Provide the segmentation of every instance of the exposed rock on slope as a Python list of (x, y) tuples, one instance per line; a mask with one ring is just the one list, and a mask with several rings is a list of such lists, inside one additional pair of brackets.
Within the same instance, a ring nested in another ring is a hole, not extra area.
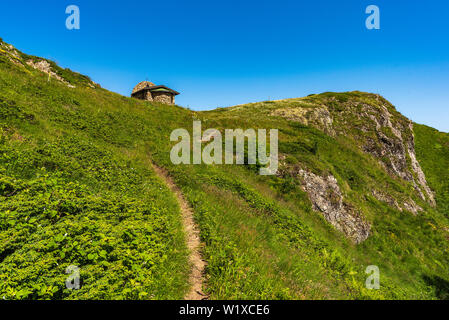
[[(401, 114), (386, 100), (379, 95), (356, 92), (350, 93), (326, 93), (298, 99), (284, 100), (279, 103), (280, 107), (270, 110), (270, 116), (279, 117), (321, 130), (328, 135), (337, 138), (348, 138), (362, 151), (373, 156), (384, 169), (393, 177), (398, 177), (417, 191), (415, 195), (435, 207), (434, 193), (428, 186), (425, 175), (416, 157), (412, 122)], [(364, 241), (370, 235), (370, 225), (356, 208), (350, 204), (350, 200), (345, 201), (344, 192), (340, 190), (335, 177), (327, 173), (322, 176), (314, 174), (308, 164), (303, 163), (299, 166), (291, 166), (281, 160), (280, 176), (287, 176), (296, 177), (307, 194), (313, 205), (313, 209), (319, 212), (337, 229), (357, 243)], [(385, 202), (391, 207), (399, 211), (406, 211), (416, 215), (424, 209), (408, 195), (394, 193), (389, 194), (376, 190), (366, 190), (366, 196), (370, 194), (379, 201)], [(348, 181), (339, 181), (342, 187)]]
[(20, 64), (20, 60), (21, 60), (19, 53), (12, 45), (7, 44), (0, 41), (0, 54), (5, 55), (7, 56), (8, 60), (16, 65)]
[[(412, 182), (416, 190), (422, 199), (427, 201), (433, 205), (435, 204), (434, 196), (427, 184), (425, 176), (416, 158), (414, 144), (413, 126), (411, 121), (402, 116), (393, 117), (387, 107), (386, 102), (376, 106), (365, 104), (362, 105), (362, 112), (358, 114), (358, 119), (361, 120), (358, 129), (369, 134), (365, 137), (361, 136), (363, 145), (363, 150), (379, 159), (388, 171), (398, 176), (407, 181)], [(370, 125), (370, 121), (364, 121), (369, 119), (374, 126)]]
[[(90, 87), (91, 88), (100, 88), (100, 85), (91, 81), (89, 77), (78, 74), (67, 69), (62, 69), (54, 63), (48, 60), (27, 55), (17, 50), (11, 45), (4, 42), (0, 39), (0, 58), (4, 60), (4, 58), (15, 65), (24, 69), (28, 72), (33, 69), (35, 69), (46, 74), (69, 87), (70, 88), (75, 88), (75, 84), (82, 84)], [(65, 76), (69, 74), (69, 78)]]
[(76, 87), (72, 85), (56, 74), (52, 69), (49, 62), (43, 60), (36, 62), (32, 61), (34, 60), (31, 60), (27, 61), (27, 64), (35, 69), (45, 73), (59, 81), (62, 82), (71, 88), (75, 88)]
[(416, 215), (421, 211), (423, 211), (423, 209), (419, 206), (411, 199), (409, 199), (407, 203), (407, 201), (403, 203), (404, 209)]
[(382, 166), (390, 173), (412, 183), (419, 196), (430, 204), (435, 206), (434, 194), (428, 185), (423, 171), (416, 157), (412, 122), (397, 112), (391, 104), (379, 95), (355, 92), (348, 94), (339, 94), (312, 96), (297, 100), (297, 107), (284, 108), (275, 110), (270, 115), (283, 117), (291, 121), (295, 121), (315, 127), (332, 136), (349, 136), (353, 138), (364, 152), (368, 153), (377, 158)]
[(377, 200), (387, 203), (390, 206), (402, 212), (403, 210), (403, 209), (398, 203), (398, 201), (391, 196), (379, 191), (373, 189), (372, 194)]
[(420, 212), (424, 210), (411, 199), (406, 200), (408, 201), (403, 201), (403, 202), (402, 206), (400, 206), (397, 200), (390, 195), (385, 194), (382, 192), (376, 190), (372, 190), (372, 195), (378, 200), (386, 203), (391, 207), (396, 209), (402, 212), (404, 209), (416, 215)]
[(298, 173), (302, 183), (303, 188), (307, 193), (313, 205), (313, 209), (322, 213), (326, 220), (332, 224), (337, 229), (353, 240), (357, 243), (364, 241), (369, 235), (370, 229), (370, 225), (362, 219), (361, 215), (350, 205), (344, 202), (343, 196), (338, 185), (336, 178), (331, 175), (325, 177), (321, 177), (307, 171), (301, 169)]

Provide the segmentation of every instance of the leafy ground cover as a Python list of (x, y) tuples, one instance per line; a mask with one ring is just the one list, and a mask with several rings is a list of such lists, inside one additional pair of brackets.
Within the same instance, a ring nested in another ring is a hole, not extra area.
[[(13, 64), (5, 48), (0, 54), (0, 296), (6, 299), (181, 299), (188, 290), (188, 256), (179, 208), (174, 196), (152, 170), (150, 160), (168, 171), (192, 207), (200, 230), (203, 257), (207, 262), (205, 291), (214, 299), (441, 299), (448, 298), (449, 230), (448, 213), (449, 205), (449, 135), (427, 127), (415, 124), (416, 152), (430, 186), (436, 193), (437, 207), (433, 207), (418, 198), (409, 184), (388, 174), (375, 158), (359, 150), (356, 127), (346, 127), (347, 135), (334, 137), (315, 127), (272, 115), (276, 109), (315, 108), (332, 100), (332, 112), (340, 112), (352, 101), (375, 104), (373, 95), (358, 92), (338, 94), (328, 93), (300, 99), (264, 102), (205, 112), (194, 112), (184, 108), (140, 101), (109, 92), (91, 83), (88, 78), (52, 64), (53, 70), (75, 88), (56, 80), (26, 64), (27, 59), (37, 59), (20, 53)], [(279, 128), (280, 151), (291, 166), (304, 165), (316, 174), (330, 173), (336, 177), (347, 201), (360, 210), (372, 226), (370, 238), (357, 246), (335, 229), (318, 213), (312, 210), (311, 202), (294, 176), (258, 176), (256, 166), (224, 165), (220, 166), (192, 165), (174, 166), (170, 161), (170, 133), (177, 128), (192, 129), (193, 120), (201, 120), (204, 128), (216, 128), (221, 131), (228, 128)], [(419, 215), (401, 212), (374, 198), (371, 192), (375, 188), (397, 197), (411, 197), (425, 210)], [(381, 269), (381, 290), (365, 289), (365, 267), (376, 264)], [(71, 265), (80, 266), (82, 285), (80, 290), (67, 290), (65, 269)], [(394, 117), (402, 117), (392, 109)]]

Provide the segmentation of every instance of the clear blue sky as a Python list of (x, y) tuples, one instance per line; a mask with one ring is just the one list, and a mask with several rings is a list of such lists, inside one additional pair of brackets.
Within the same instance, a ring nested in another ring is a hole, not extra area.
[[(449, 0), (340, 0), (278, 0), (274, 1), (254, 0), (113, 1), (95, 0), (28, 0), (24, 2), (2, 1), (0, 8), (0, 37), (25, 52), (57, 61), (61, 65), (87, 75), (108, 89), (128, 96), (135, 83), (147, 79), (158, 84), (165, 84), (182, 93), (177, 100), (178, 104), (199, 110), (264, 100), (297, 97), (319, 92), (358, 90), (379, 93), (391, 101), (404, 114), (413, 120), (449, 133)], [(65, 28), (65, 8), (73, 3), (81, 9), (81, 29), (70, 31)], [(381, 30), (367, 30), (365, 26), (365, 8), (371, 4), (377, 5), (381, 12)]]

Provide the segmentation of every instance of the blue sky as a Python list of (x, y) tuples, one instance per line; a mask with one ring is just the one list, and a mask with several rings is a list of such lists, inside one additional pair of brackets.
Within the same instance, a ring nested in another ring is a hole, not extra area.
[[(87, 0), (27, 0), (26, 2), (4, 1), (0, 7), (0, 37), (27, 53), (52, 59), (63, 66), (87, 75), (108, 89), (128, 96), (136, 83), (147, 79), (158, 84), (165, 84), (182, 93), (177, 100), (178, 104), (197, 110), (202, 110), (264, 100), (298, 97), (326, 91), (344, 91), (357, 90), (379, 93), (388, 99), (404, 114), (413, 120), (449, 133), (449, 1), (445, 0), (340, 0), (280, 0), (274, 1), (256, 0), (188, 0), (141, 1)], [(81, 30), (70, 30), (65, 27), (66, 7), (72, 4), (79, 6), (81, 13)], [(378, 5), (381, 15), (381, 30), (367, 30), (365, 8), (370, 4)]]

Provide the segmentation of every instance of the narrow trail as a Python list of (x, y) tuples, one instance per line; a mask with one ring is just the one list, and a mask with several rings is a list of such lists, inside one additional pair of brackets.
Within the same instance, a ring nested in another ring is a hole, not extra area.
[(186, 300), (205, 300), (209, 297), (203, 293), (203, 286), (204, 280), (203, 275), (206, 263), (201, 256), (200, 249), (201, 241), (200, 243), (199, 229), (194, 220), (192, 209), (184, 197), (181, 191), (177, 186), (164, 168), (159, 167), (153, 163), (152, 165), (157, 175), (164, 180), (167, 185), (175, 195), (180, 206), (184, 228), (186, 235), (186, 240), (187, 246), (190, 252), (189, 261), (192, 269), (189, 277), (189, 281), (191, 286), (189, 291), (184, 298)]

